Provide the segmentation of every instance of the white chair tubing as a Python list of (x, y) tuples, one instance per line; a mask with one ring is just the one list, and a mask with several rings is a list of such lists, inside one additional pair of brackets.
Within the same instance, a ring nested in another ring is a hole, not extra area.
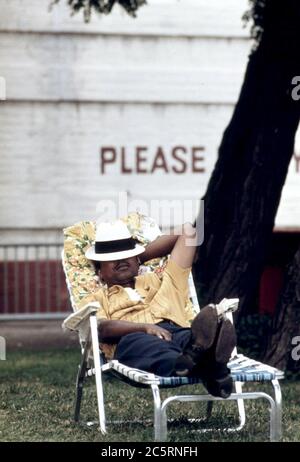
[(102, 379), (101, 369), (100, 362), (100, 357), (98, 336), (98, 332), (97, 319), (95, 314), (90, 316), (90, 324), (92, 340), (92, 344), (93, 354), (95, 369), (95, 375), (97, 395), (97, 399), (99, 418), (100, 429), (103, 434), (107, 433), (106, 432), (105, 414), (104, 403), (104, 399)]
[[(226, 401), (233, 400), (237, 401), (240, 399), (266, 399), (270, 405), (270, 441), (278, 441), (281, 437), (281, 398), (279, 395), (275, 396), (275, 400), (269, 395), (263, 392), (244, 392), (242, 393), (232, 393)], [(167, 414), (166, 416), (167, 407), (171, 402), (178, 401), (182, 402), (201, 401), (224, 401), (224, 399), (218, 397), (214, 397), (210, 395), (178, 395), (170, 397), (163, 401), (160, 411), (160, 415), (156, 419), (159, 423), (159, 427), (155, 431), (156, 441), (165, 441), (167, 437)], [(237, 431), (237, 428), (233, 429), (229, 428), (225, 431)], [(211, 429), (204, 429), (199, 431), (206, 432)], [(222, 430), (214, 428), (213, 430)]]

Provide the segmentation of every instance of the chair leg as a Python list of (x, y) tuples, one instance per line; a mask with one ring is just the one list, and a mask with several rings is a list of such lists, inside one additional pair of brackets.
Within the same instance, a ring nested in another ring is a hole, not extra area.
[[(246, 420), (245, 408), (244, 401), (243, 399), (237, 399), (237, 403), (239, 416), (239, 424), (235, 431), (239, 431), (240, 430), (244, 427)], [(240, 394), (241, 392), (242, 394), (242, 383), (240, 382), (235, 382), (234, 386), (235, 388), (235, 392)]]
[(153, 393), (154, 405), (154, 439), (157, 443), (158, 442), (166, 441), (167, 437), (167, 424), (166, 413), (162, 413), (161, 406), (161, 400), (160, 396), (159, 387), (156, 385), (151, 385), (152, 393)]
[(79, 422), (80, 411), (82, 398), (84, 381), (85, 379), (85, 375), (87, 367), (87, 359), (89, 348), (90, 348), (89, 341), (87, 341), (83, 351), (81, 363), (78, 371), (76, 383), (76, 396), (75, 407), (74, 418), (75, 422)]
[(213, 401), (209, 401), (207, 402), (206, 413), (206, 418), (207, 422), (211, 417), (212, 415), (213, 405)]
[(278, 380), (277, 379), (273, 380), (272, 379), (273, 390), (274, 388), (275, 407), (274, 426), (273, 424), (272, 440), (274, 441), (278, 441), (281, 439), (282, 435), (282, 397), (281, 388)]
[[(239, 424), (237, 427), (229, 429), (229, 431), (239, 431), (244, 427), (246, 420), (245, 408), (243, 399), (237, 399), (236, 402), (237, 402), (239, 418)], [(208, 401), (207, 404), (206, 415), (206, 419), (207, 421), (211, 418), (214, 401)], [(238, 393), (242, 393), (242, 383), (240, 382), (235, 382), (234, 384), (235, 392)]]
[(104, 404), (104, 399), (102, 377), (102, 372), (100, 362), (100, 357), (98, 335), (98, 329), (96, 315), (92, 314), (90, 317), (91, 337), (92, 341), (93, 356), (95, 371), (95, 378), (96, 384), (97, 398), (99, 421), (100, 429), (103, 434), (106, 434), (106, 424)]
[(74, 421), (77, 422), (79, 421), (80, 411), (82, 398), (83, 388), (84, 378), (81, 377), (81, 371), (82, 367), (80, 367), (78, 373), (76, 384), (76, 399), (75, 404)]

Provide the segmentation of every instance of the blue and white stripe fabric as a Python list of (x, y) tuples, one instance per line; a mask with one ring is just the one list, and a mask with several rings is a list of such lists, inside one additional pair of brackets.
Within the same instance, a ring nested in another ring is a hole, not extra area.
[[(241, 354), (239, 354), (231, 359), (228, 365), (231, 371), (231, 375), (234, 382), (265, 382), (277, 379), (284, 379), (284, 373), (276, 368), (270, 366), (249, 358)], [(112, 359), (105, 367), (106, 370), (113, 370), (130, 380), (138, 384), (149, 385), (155, 384), (164, 387), (172, 387), (201, 383), (201, 378), (179, 377), (162, 377), (137, 369), (131, 368)], [(92, 369), (88, 371), (87, 375), (94, 375), (94, 370)]]

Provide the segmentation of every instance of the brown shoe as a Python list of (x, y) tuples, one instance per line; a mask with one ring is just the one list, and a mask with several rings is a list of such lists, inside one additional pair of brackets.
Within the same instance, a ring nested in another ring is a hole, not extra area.
[(227, 366), (229, 360), (233, 350), (236, 345), (236, 336), (234, 327), (230, 320), (226, 319), (221, 322), (213, 345), (207, 352), (202, 359), (194, 369), (194, 373), (198, 374), (207, 390), (211, 395), (224, 398), (228, 398), (232, 392), (233, 386), (233, 381), (230, 375), (230, 371)]
[(180, 356), (177, 359), (175, 366), (175, 374), (181, 376), (186, 376), (190, 374), (198, 363), (202, 360), (204, 353), (208, 351), (213, 345), (215, 341), (218, 329), (219, 322), (216, 309), (213, 306), (209, 305), (203, 308), (194, 319), (191, 326), (191, 339)]
[(218, 328), (219, 322), (217, 311), (214, 306), (210, 305), (206, 305), (194, 319), (191, 326), (192, 338), (191, 340), (193, 349), (197, 352), (203, 351), (207, 351), (213, 344), (215, 340)]
[(237, 341), (235, 329), (232, 323), (229, 319), (225, 319), (227, 320), (222, 320), (220, 327), (219, 334), (218, 332), (215, 348), (215, 359), (216, 363), (227, 364), (229, 360), (233, 350), (236, 347)]

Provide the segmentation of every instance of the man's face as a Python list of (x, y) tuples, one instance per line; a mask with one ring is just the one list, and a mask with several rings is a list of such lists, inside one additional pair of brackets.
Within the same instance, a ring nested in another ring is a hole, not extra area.
[(100, 277), (109, 287), (116, 284), (124, 286), (129, 285), (134, 281), (134, 277), (138, 275), (139, 264), (138, 257), (134, 256), (129, 258), (118, 260), (109, 261), (105, 261), (101, 262)]

